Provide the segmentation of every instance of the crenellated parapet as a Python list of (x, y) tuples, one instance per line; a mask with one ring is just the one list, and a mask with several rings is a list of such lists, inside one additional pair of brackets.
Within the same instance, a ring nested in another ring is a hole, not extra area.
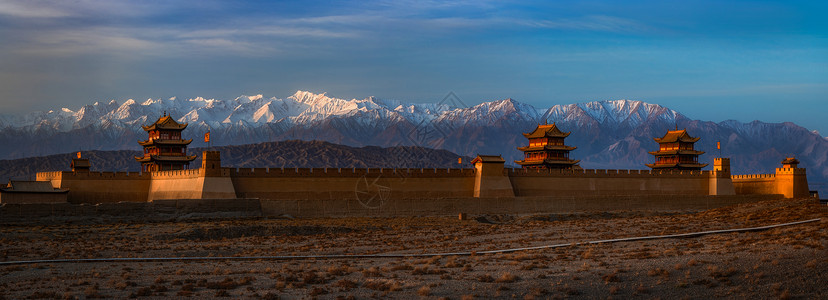
[(61, 171), (51, 171), (47, 172), (39, 172), (35, 174), (38, 181), (42, 181), (60, 179), (66, 180), (89, 179), (105, 179), (120, 180), (143, 179), (149, 179), (150, 177), (149, 173), (133, 172), (83, 172)]
[(804, 168), (776, 168), (776, 174), (781, 175), (806, 175), (806, 169)]
[(148, 172), (149, 176), (155, 179), (162, 179), (183, 178), (190, 178), (197, 177), (201, 175), (201, 169), (185, 169), (183, 170), (172, 170), (160, 171)]
[(671, 177), (706, 177), (711, 175), (711, 171), (705, 170), (673, 170), (669, 169), (661, 170), (637, 170), (615, 169), (525, 169), (510, 168), (506, 169), (508, 176), (551, 176), (580, 177), (589, 177), (593, 178), (602, 177), (652, 177), (656, 176)]
[(743, 175), (731, 175), (732, 180), (742, 180), (761, 179), (768, 179), (773, 180), (776, 178), (776, 174), (745, 174)]
[(793, 157), (789, 157), (782, 161), (782, 168), (776, 168), (774, 174), (761, 174), (731, 175), (737, 194), (780, 194), (787, 198), (801, 198), (810, 196), (808, 186), (806, 169), (798, 167), (799, 161)]
[(391, 177), (465, 177), (474, 176), (475, 169), (435, 168), (227, 168), (229, 177), (318, 177), (322, 178), (327, 177), (360, 177), (368, 175)]

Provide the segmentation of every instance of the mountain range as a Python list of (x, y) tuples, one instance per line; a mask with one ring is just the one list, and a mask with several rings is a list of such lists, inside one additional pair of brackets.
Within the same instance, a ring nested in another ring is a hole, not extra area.
[(555, 123), (563, 130), (572, 132), (565, 143), (578, 147), (569, 156), (580, 160), (584, 168), (643, 169), (653, 158), (647, 152), (658, 148), (652, 137), (661, 137), (667, 130), (685, 127), (691, 135), (701, 137), (695, 148), (708, 152), (699, 159), (708, 163), (720, 154), (715, 143), (722, 142), (721, 156), (732, 157), (733, 173), (772, 173), (783, 158), (795, 155), (809, 171), (809, 180), (817, 186), (828, 179), (828, 140), (816, 133), (790, 122), (778, 123), (725, 121), (717, 122), (694, 120), (664, 106), (632, 100), (597, 101), (540, 108), (511, 99), (500, 100), (467, 106), (451, 95), (442, 101), (433, 103), (412, 103), (374, 98), (345, 100), (300, 90), (288, 97), (241, 96), (231, 100), (203, 99), (150, 99), (140, 103), (135, 101), (96, 103), (73, 110), (65, 108), (55, 111), (0, 116), (0, 158), (9, 159), (90, 150), (140, 150), (136, 141), (147, 138), (140, 125), (151, 124), (164, 113), (174, 116), (178, 121), (190, 123), (183, 135), (194, 139), (192, 146), (206, 146), (200, 137), (209, 130), (214, 146), (235, 145), (288, 140), (318, 140), (357, 147), (370, 146), (418, 146), (448, 150), (463, 156), (482, 154), (501, 154), (509, 162), (523, 157), (516, 147), (528, 143), (520, 133), (529, 132), (538, 124)]

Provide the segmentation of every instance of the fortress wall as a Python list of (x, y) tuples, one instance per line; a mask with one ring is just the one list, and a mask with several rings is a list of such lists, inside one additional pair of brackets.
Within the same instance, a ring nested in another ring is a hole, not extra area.
[(229, 170), (229, 176), (234, 177), (361, 177), (370, 174), (385, 177), (457, 177), (474, 176), (474, 169), (456, 169), (434, 168), (224, 168)]
[(735, 191), (737, 195), (775, 194), (777, 194), (776, 175), (774, 174), (749, 174), (747, 175), (731, 175), (731, 177)]
[(776, 168), (776, 189), (778, 194), (784, 194), (786, 198), (794, 198), (809, 197), (810, 195), (806, 174), (806, 169), (802, 168)]
[(152, 172), (152, 179), (148, 187), (148, 194), (144, 201), (151, 201), (161, 199), (195, 199), (202, 198), (202, 191), (204, 184), (204, 177), (200, 177), (198, 172), (185, 172), (177, 173), (180, 171), (163, 171), (159, 172)]
[(131, 202), (145, 202), (147, 199), (150, 181), (150, 176), (145, 173), (131, 172), (133, 173), (121, 172), (76, 172), (59, 171), (55, 172), (39, 172), (36, 177), (38, 181), (51, 181), (53, 187), (63, 189), (69, 189), (67, 199), (69, 203), (106, 203), (126, 201)]
[(509, 176), (516, 196), (537, 196), (560, 195), (574, 196), (601, 195), (662, 195), (671, 194), (694, 195), (709, 195), (710, 171), (671, 171), (627, 170), (594, 170), (590, 169), (582, 170), (537, 170), (507, 169), (506, 172)]
[(231, 171), (231, 179), (238, 198), (282, 199), (352, 199), (378, 197), (385, 198), (427, 198), (472, 197), (474, 188), (474, 170), (463, 169), (328, 169), (319, 169), (271, 169), (266, 177), (256, 173), (264, 170), (241, 170)]
[(353, 199), (280, 200), (261, 200), (262, 214), (266, 216), (277, 216), (286, 215), (305, 218), (347, 217), (439, 216), (455, 217), (461, 212), (472, 216), (506, 214), (530, 215), (549, 214), (567, 214), (575, 212), (640, 211), (658, 212), (698, 211), (742, 203), (747, 203), (782, 198), (782, 195), (740, 195), (716, 196), (672, 195), (668, 197), (661, 195), (599, 196), (559, 196), (503, 198), (460, 198), (438, 199), (402, 199), (394, 198), (385, 200), (381, 206), (371, 207)]

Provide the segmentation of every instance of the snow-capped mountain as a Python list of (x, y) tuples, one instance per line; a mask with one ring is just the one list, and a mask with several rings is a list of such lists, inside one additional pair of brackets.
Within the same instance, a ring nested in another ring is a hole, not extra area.
[(731, 157), (735, 173), (773, 172), (785, 155), (796, 155), (809, 170), (811, 182), (823, 182), (828, 176), (828, 139), (792, 123), (777, 123), (724, 121), (719, 123), (692, 120), (671, 109), (655, 104), (629, 100), (600, 101), (539, 108), (511, 99), (493, 101), (467, 107), (453, 103), (410, 103), (373, 98), (345, 100), (299, 90), (289, 97), (241, 96), (231, 100), (205, 99), (150, 99), (140, 103), (130, 99), (120, 104), (115, 101), (86, 105), (76, 110), (64, 109), (17, 116), (0, 116), (0, 158), (16, 158), (88, 150), (140, 149), (136, 141), (146, 137), (140, 125), (150, 124), (165, 112), (190, 125), (184, 134), (194, 140), (192, 146), (205, 146), (200, 137), (209, 129), (214, 145), (235, 145), (281, 140), (320, 140), (353, 146), (382, 146), (415, 145), (449, 150), (461, 155), (472, 156), (478, 153), (501, 154), (509, 161), (522, 158), (516, 147), (527, 143), (520, 132), (529, 132), (539, 123), (557, 123), (564, 131), (573, 131), (566, 143), (579, 148), (570, 154), (588, 168), (645, 168), (643, 164), (653, 159), (647, 152), (658, 147), (652, 139), (678, 126), (701, 138), (696, 147), (707, 152), (700, 160), (709, 161), (718, 154), (716, 141), (723, 143), (722, 155)]

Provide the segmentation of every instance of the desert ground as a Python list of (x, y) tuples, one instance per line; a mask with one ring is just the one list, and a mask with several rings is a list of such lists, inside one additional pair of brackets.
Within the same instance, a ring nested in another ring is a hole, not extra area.
[[(539, 299), (576, 298), (623, 298), (705, 299), (709, 298), (802, 299), (828, 298), (828, 207), (814, 200), (768, 200), (698, 212), (601, 212), (589, 213), (469, 216), (466, 220), (446, 217), (296, 219), (220, 218), (177, 221), (108, 220), (104, 218), (67, 221), (32, 220), (32, 224), (1, 224), (0, 229), (0, 261), (76, 258), (315, 255), (384, 253), (388, 254), (474, 252), (467, 256), (449, 256), (394, 258), (274, 259), (194, 261), (52, 263), (0, 265), (0, 299), (176, 298), (353, 299), (373, 298), (474, 299), (505, 298)], [(481, 251), (590, 241), (612, 238), (670, 234), (770, 225), (822, 217), (822, 221), (759, 231), (592, 245), (581, 245), (497, 254), (477, 254)]]

